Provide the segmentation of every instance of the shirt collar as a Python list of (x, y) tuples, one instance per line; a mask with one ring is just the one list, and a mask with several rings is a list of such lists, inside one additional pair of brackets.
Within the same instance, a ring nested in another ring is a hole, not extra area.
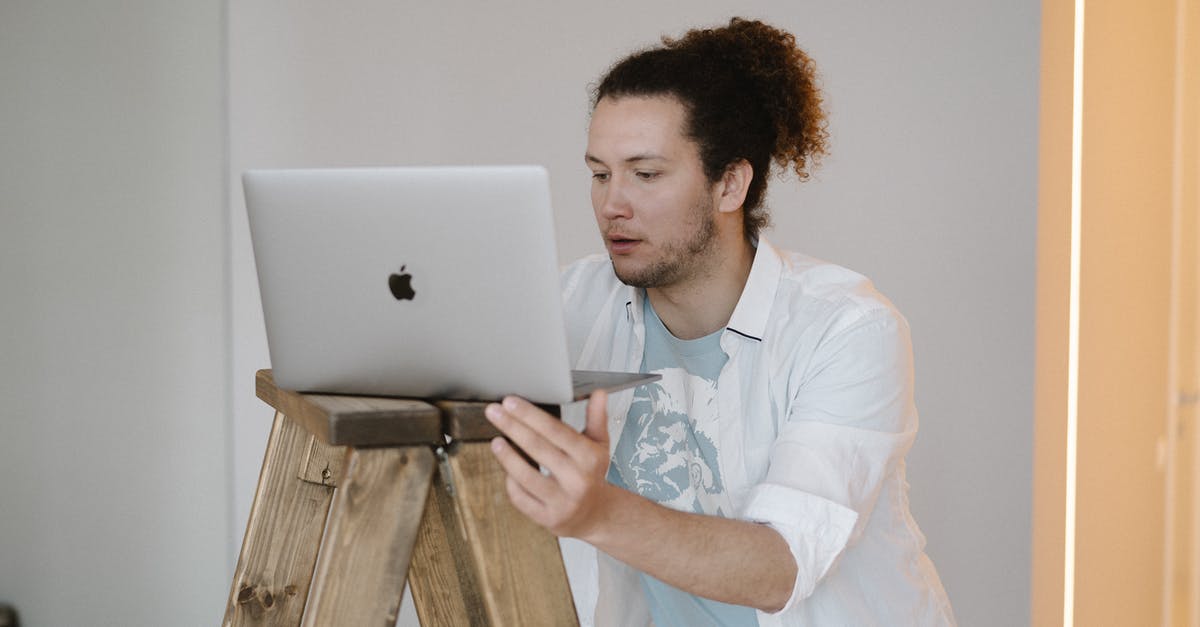
[(764, 336), (771, 307), (774, 301), (783, 267), (783, 260), (774, 247), (764, 238), (760, 237), (758, 241), (750, 272), (738, 302), (726, 328), (731, 331), (752, 340), (761, 341)]
[[(738, 302), (726, 328), (734, 333), (755, 341), (761, 341), (764, 335), (771, 306), (774, 301), (783, 266), (783, 261), (776, 249), (761, 235), (756, 244), (756, 250), (749, 275)], [(640, 327), (644, 322), (642, 314), (642, 301), (645, 297), (645, 290), (638, 288), (633, 288), (626, 285), (624, 289), (626, 294), (625, 305), (627, 319), (636, 327)]]
[(644, 324), (643, 315), (643, 302), (646, 297), (644, 288), (636, 288), (623, 284), (622, 288), (625, 295), (625, 307), (627, 320), (635, 326), (640, 326)]

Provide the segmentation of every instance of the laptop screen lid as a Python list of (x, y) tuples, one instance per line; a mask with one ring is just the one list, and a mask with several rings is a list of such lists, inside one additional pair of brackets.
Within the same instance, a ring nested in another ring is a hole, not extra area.
[[(577, 398), (572, 387), (564, 325), (547, 172), (537, 165), (474, 167), (368, 168), (247, 171), (243, 179), (274, 378), (282, 388), (313, 392), (488, 400), (515, 393), (538, 403), (567, 403)], [(611, 388), (628, 387), (646, 378), (619, 379)]]

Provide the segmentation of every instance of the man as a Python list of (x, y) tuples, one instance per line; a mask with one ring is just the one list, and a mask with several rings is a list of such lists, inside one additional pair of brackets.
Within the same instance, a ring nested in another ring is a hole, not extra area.
[[(609, 255), (577, 261), (564, 275), (564, 298), (573, 358), (577, 368), (656, 371), (663, 381), (609, 397), (599, 392), (590, 398), (582, 434), (517, 397), (487, 407), (487, 415), (506, 437), (492, 441), (493, 450), (508, 474), (508, 493), (516, 508), (558, 536), (577, 538), (598, 549), (595, 577), (572, 573), (582, 617), (603, 625), (930, 625), (953, 624), (952, 612), (907, 506), (903, 459), (916, 431), (907, 323), (861, 275), (808, 257), (776, 251), (759, 232), (768, 220), (762, 204), (772, 160), (804, 177), (825, 148), (824, 116), (811, 62), (789, 34), (759, 22), (735, 19), (723, 28), (695, 31), (622, 60), (607, 73), (596, 90), (585, 160), (593, 174), (592, 204)], [(541, 471), (525, 462), (514, 445), (540, 464)]]

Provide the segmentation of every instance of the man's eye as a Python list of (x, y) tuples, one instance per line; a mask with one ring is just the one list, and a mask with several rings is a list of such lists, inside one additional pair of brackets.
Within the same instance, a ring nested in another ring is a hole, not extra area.
[(639, 171), (635, 173), (637, 177), (644, 180), (650, 180), (655, 178), (660, 175), (658, 172), (648, 171)]
[(595, 180), (601, 182), (607, 182), (609, 178), (609, 173), (601, 172), (593, 172), (592, 177)]

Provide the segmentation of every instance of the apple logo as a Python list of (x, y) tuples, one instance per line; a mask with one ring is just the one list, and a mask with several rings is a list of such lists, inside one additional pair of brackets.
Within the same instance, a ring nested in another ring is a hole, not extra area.
[(401, 267), (400, 273), (394, 273), (389, 276), (388, 282), (389, 288), (393, 296), (398, 300), (412, 300), (415, 296), (415, 292), (411, 285), (412, 274), (405, 272), (406, 265)]

